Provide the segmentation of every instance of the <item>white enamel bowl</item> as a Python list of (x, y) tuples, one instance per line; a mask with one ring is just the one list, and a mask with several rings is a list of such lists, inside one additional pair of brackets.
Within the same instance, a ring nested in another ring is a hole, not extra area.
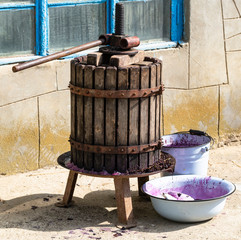
[[(198, 222), (207, 220), (212, 218), (221, 212), (224, 207), (227, 197), (235, 191), (235, 185), (228, 181), (220, 178), (197, 175), (178, 175), (174, 176), (168, 176), (151, 180), (145, 183), (142, 187), (143, 192), (150, 196), (152, 204), (157, 213), (167, 219), (179, 222)], [(195, 199), (191, 201), (179, 200), (173, 200), (163, 199), (163, 193), (173, 192), (180, 192), (188, 195)]]

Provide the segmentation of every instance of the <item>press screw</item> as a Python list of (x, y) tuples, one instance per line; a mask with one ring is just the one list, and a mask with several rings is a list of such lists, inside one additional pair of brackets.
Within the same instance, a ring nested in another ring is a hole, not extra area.
[(124, 5), (122, 3), (118, 3), (116, 4), (115, 19), (115, 35), (124, 35)]

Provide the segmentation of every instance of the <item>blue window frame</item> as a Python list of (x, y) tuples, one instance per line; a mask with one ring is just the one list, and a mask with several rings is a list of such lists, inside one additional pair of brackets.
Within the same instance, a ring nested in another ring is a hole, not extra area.
[[(105, 9), (105, 16), (103, 17), (105, 24), (104, 28), (99, 27), (102, 31), (104, 30), (108, 33), (113, 33), (115, 25), (114, 18), (115, 20), (115, 4), (120, 1), (116, 0), (62, 0), (53, 1), (49, 0), (26, 0), (21, 1), (21, 4), (13, 0), (4, 1), (4, 3), (0, 3), (0, 21), (1, 19), (1, 12), (10, 13), (11, 11), (20, 12), (25, 10), (30, 12), (32, 11), (31, 15), (35, 17), (31, 20), (29, 20), (30, 27), (27, 26), (26, 29), (30, 29), (29, 32), (26, 30), (29, 35), (26, 39), (30, 39), (33, 34), (34, 40), (32, 40), (30, 45), (34, 45), (31, 53), (40, 56), (44, 56), (48, 54), (51, 43), (49, 36), (52, 36), (50, 26), (56, 27), (57, 26), (53, 21), (55, 14), (62, 14), (55, 12), (56, 8), (58, 10), (70, 7), (78, 7), (90, 5), (103, 5)], [(183, 27), (183, 0), (169, 0), (170, 4), (170, 39), (165, 43), (156, 42), (152, 48), (164, 48), (176, 45), (182, 39)], [(120, 0), (125, 3), (142, 2), (146, 4), (149, 0)], [(10, 63), (12, 59), (0, 59), (0, 64)], [(148, 46), (144, 45), (141, 49), (148, 49)], [(1, 26), (0, 28), (0, 37), (1, 35)], [(85, 24), (90, 24), (92, 20), (91, 18), (90, 23)], [(156, 0), (157, 2), (162, 0)], [(26, 36), (26, 33), (22, 34)], [(55, 40), (58, 40), (57, 36)], [(95, 39), (89, 39), (90, 41)], [(32, 33), (35, 31), (35, 34)]]

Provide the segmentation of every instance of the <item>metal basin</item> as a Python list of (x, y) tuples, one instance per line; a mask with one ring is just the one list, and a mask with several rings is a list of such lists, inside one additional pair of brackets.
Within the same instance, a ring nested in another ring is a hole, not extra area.
[[(214, 177), (209, 177), (197, 175), (177, 175), (175, 176), (170, 176), (159, 178), (146, 182), (142, 187), (143, 192), (150, 196), (153, 207), (162, 217), (179, 222), (198, 222), (207, 220), (212, 218), (221, 212), (225, 205), (227, 196), (231, 195), (235, 190), (235, 185), (226, 180)], [(177, 193), (185, 195), (190, 196), (189, 200), (171, 199), (165, 199), (165, 195), (169, 193)]]

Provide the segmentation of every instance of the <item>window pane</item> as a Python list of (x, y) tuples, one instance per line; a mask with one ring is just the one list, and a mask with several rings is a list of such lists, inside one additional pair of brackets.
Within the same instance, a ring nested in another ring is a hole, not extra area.
[[(81, 0), (71, 0), (67, 1), (61, 0), (48, 0), (48, 3), (66, 3), (67, 5), (68, 2), (72, 2), (70, 3), (75, 2), (80, 2), (80, 1)], [(81, 1), (81, 2), (85, 2), (84, 1), (84, 0)], [(89, 0), (85, 0), (86, 1), (87, 1)], [(93, 1), (94, 3), (94, 0)]]
[(125, 34), (132, 36), (134, 35), (138, 36), (141, 40), (156, 39), (166, 40), (170, 40), (170, 0), (152, 0), (143, 2), (137, 1), (132, 1), (130, 2), (122, 1), (125, 7), (124, 12), (125, 10)]
[(102, 4), (84, 5), (60, 7), (55, 7), (49, 8), (49, 27), (50, 25), (49, 34), (49, 39), (50, 51), (57, 50), (69, 47), (76, 46), (91, 41), (98, 39), (99, 35), (100, 35), (106, 32), (105, 22), (106, 16), (105, 3)]
[(3, 3), (12, 3), (21, 4), (19, 3), (24, 4), (29, 3), (27, 4), (32, 3), (36, 2), (34, 1), (36, 0), (0, 0), (0, 5)]
[(35, 37), (34, 10), (30, 9), (24, 10), (16, 10), (0, 11), (0, 56), (23, 54), (24, 53), (33, 53), (35, 44)]

